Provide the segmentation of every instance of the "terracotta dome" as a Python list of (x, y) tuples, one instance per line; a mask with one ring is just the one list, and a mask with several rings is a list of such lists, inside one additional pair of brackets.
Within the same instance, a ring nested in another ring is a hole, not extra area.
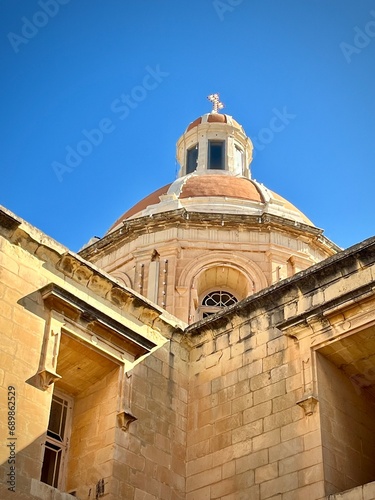
[(149, 206), (157, 204), (160, 200), (160, 196), (165, 195), (172, 183), (169, 183), (153, 192), (141, 200), (128, 210), (111, 226), (111, 230), (118, 225), (123, 221), (141, 212)]
[(260, 192), (253, 181), (246, 178), (233, 177), (228, 175), (198, 175), (196, 176), (192, 176), (183, 184), (179, 194), (180, 199), (196, 197), (219, 197), (236, 198), (260, 202), (265, 202)]
[(111, 227), (108, 232), (112, 232), (122, 226), (123, 221), (144, 216), (150, 216), (154, 214), (182, 208), (193, 211), (228, 213), (239, 213), (257, 215), (264, 213), (271, 213), (292, 220), (310, 225), (314, 225), (309, 219), (293, 205), (279, 195), (269, 190), (255, 180), (247, 178), (215, 173), (215, 174), (198, 175), (193, 173), (179, 179), (158, 189), (140, 201), (124, 213)]
[(208, 113), (199, 117), (190, 123), (186, 129), (185, 133), (191, 130), (197, 126), (203, 123), (226, 123), (231, 125), (237, 128), (242, 130), (242, 126), (235, 120), (231, 116), (226, 114), (212, 113)]
[(230, 115), (211, 112), (203, 115), (190, 123), (182, 136), (178, 139), (176, 157), (180, 167), (179, 176), (175, 181), (160, 188), (143, 199), (125, 212), (112, 226), (109, 233), (121, 227), (124, 221), (144, 217), (151, 217), (157, 214), (171, 212), (182, 209), (188, 212), (252, 216), (260, 217), (264, 214), (270, 214), (293, 222), (307, 224), (313, 226), (312, 222), (301, 212), (286, 200), (251, 178), (250, 166), (253, 148), (251, 141), (246, 135), (241, 125)]

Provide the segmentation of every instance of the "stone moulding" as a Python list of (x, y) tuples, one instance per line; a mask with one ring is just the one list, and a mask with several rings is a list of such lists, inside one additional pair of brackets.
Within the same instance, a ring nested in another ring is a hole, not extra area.
[(300, 223), (272, 214), (253, 215), (241, 214), (227, 214), (188, 211), (184, 207), (174, 210), (153, 214), (152, 217), (148, 216), (138, 217), (124, 221), (124, 227), (121, 227), (107, 234), (102, 238), (88, 247), (81, 250), (79, 254), (84, 259), (95, 261), (105, 254), (110, 245), (117, 245), (121, 242), (126, 241), (130, 241), (150, 230), (151, 227), (154, 231), (160, 231), (179, 224), (183, 227), (195, 225), (200, 228), (203, 224), (207, 224), (211, 227), (221, 227), (223, 224), (238, 227), (259, 227), (268, 224), (275, 228), (279, 228), (283, 229), (286, 227), (297, 234), (308, 234), (319, 239), (320, 244), (325, 247), (333, 248), (338, 251), (340, 249), (325, 237), (322, 230), (306, 224)]
[(77, 297), (55, 284), (51, 283), (40, 290), (44, 302), (50, 310), (56, 310), (64, 313), (67, 317), (71, 317), (85, 325), (89, 329), (91, 333), (95, 333), (96, 329), (100, 327), (100, 330), (106, 333), (109, 338), (115, 337), (121, 341), (126, 345), (128, 351), (136, 357), (146, 354), (152, 350), (156, 345), (153, 341), (134, 331), (92, 305)]
[(0, 210), (0, 225), (7, 230), (11, 231), (15, 231), (21, 224), (21, 220), (17, 217), (16, 217), (9, 211), (3, 207), (1, 207)]
[(129, 411), (131, 410), (125, 410), (117, 414), (117, 419), (120, 427), (122, 431), (127, 432), (130, 424), (136, 420), (138, 419)]
[(47, 390), (50, 386), (56, 382), (61, 379), (61, 376), (54, 372), (47, 369), (45, 369), (38, 372), (39, 379), (41, 387), (43, 390)]
[(318, 400), (314, 395), (309, 395), (296, 402), (297, 406), (298, 405), (304, 410), (305, 414), (305, 416), (309, 416), (313, 414), (315, 410)]

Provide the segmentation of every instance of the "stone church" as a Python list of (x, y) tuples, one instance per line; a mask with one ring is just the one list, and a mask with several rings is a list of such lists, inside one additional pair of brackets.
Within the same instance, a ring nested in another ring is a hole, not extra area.
[(375, 237), (342, 251), (295, 206), (251, 177), (252, 144), (239, 122), (220, 111), (220, 100), (212, 95), (213, 110), (191, 122), (177, 142), (178, 178), (130, 207), (110, 227), (105, 236), (92, 242), (75, 254), (3, 207), (0, 211), (0, 450), (0, 499), (105, 500), (375, 500)]

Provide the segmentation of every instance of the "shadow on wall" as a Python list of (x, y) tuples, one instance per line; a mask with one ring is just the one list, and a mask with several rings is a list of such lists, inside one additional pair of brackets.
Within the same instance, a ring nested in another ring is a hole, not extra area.
[[(375, 414), (375, 399), (371, 389), (358, 385), (353, 369), (359, 364), (353, 361), (353, 346), (358, 345), (363, 349), (364, 343), (359, 343), (354, 334), (352, 339), (345, 339), (349, 345), (337, 345), (335, 351), (334, 343), (330, 345), (331, 353), (327, 353), (327, 347), (317, 356), (319, 396), (322, 434), (324, 474), (327, 495), (338, 493), (375, 480), (375, 434), (374, 430)], [(351, 377), (346, 376), (341, 356), (351, 353), (352, 362), (346, 364), (353, 373)]]

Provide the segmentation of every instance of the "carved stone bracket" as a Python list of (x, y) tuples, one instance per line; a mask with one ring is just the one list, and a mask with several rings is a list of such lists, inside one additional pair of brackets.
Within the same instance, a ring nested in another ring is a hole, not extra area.
[(138, 419), (133, 415), (131, 414), (129, 410), (125, 410), (117, 414), (117, 417), (120, 428), (125, 432), (128, 430), (130, 423)]
[(64, 323), (62, 315), (54, 311), (50, 311), (50, 315), (46, 323), (42, 349), (36, 381), (40, 389), (45, 391), (53, 384), (62, 377), (56, 373), (57, 365), (57, 361), (59, 350), (61, 335), (61, 328)]
[(39, 379), (40, 381), (40, 385), (43, 390), (47, 390), (50, 386), (60, 379), (61, 379), (61, 376), (54, 372), (47, 369), (45, 369), (38, 372)]
[(318, 400), (315, 396), (311, 395), (305, 397), (296, 403), (304, 410), (306, 416), (312, 415), (318, 402)]

